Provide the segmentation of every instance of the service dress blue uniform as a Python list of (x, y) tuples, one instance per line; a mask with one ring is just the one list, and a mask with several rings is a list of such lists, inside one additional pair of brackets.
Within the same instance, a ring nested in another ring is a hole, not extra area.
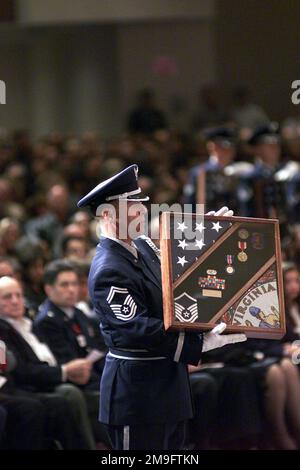
[(240, 182), (238, 195), (239, 197), (241, 209), (241, 215), (247, 217), (263, 217), (267, 218), (275, 215), (270, 211), (273, 210), (281, 211), (284, 204), (284, 191), (285, 187), (283, 183), (279, 183), (274, 179), (275, 173), (281, 169), (279, 165), (275, 168), (271, 168), (259, 161), (255, 165), (252, 171), (242, 177)]
[[(233, 176), (227, 175), (224, 171), (224, 166), (220, 164), (217, 155), (210, 155), (207, 161), (195, 166), (190, 169), (187, 182), (183, 190), (183, 203), (192, 205), (192, 212), (196, 212), (196, 204), (200, 202), (197, 201), (200, 178), (205, 172), (205, 199), (206, 211), (214, 210), (220, 205), (220, 207), (224, 206), (231, 207), (235, 212), (238, 209), (236, 193), (237, 181)], [(215, 127), (204, 130), (204, 135), (206, 138), (207, 142), (212, 142), (224, 148), (235, 148), (236, 144), (235, 137), (235, 133), (232, 129), (224, 127)]]
[[(183, 200), (184, 204), (192, 204), (192, 211), (196, 213), (197, 195), (198, 181), (200, 174), (204, 171), (207, 173), (213, 174), (221, 170), (221, 167), (218, 162), (216, 158), (209, 158), (206, 162), (202, 163), (191, 168), (188, 175), (188, 180), (186, 184), (183, 189)], [(207, 207), (207, 210), (210, 210), (210, 207)]]
[(286, 184), (286, 192), (287, 204), (288, 220), (290, 224), (300, 224), (300, 171), (299, 169)]
[(260, 154), (259, 145), (267, 144), (280, 145), (280, 138), (278, 132), (277, 126), (271, 123), (266, 125), (258, 126), (248, 141), (248, 145), (255, 148), (256, 157), (258, 158), (252, 171), (242, 177), (239, 188), (238, 197), (240, 201), (241, 211), (241, 215), (246, 217), (279, 218), (281, 222), (286, 223), (287, 205), (286, 195), (287, 185), (285, 181), (278, 181), (276, 175), (284, 169), (284, 165), (278, 161), (277, 164), (268, 165), (264, 160)]
[[(100, 407), (99, 420), (107, 425), (114, 449), (141, 449), (145, 450), (182, 448), (184, 437), (184, 422), (193, 416), (193, 409), (187, 364), (197, 365), (201, 357), (203, 335), (168, 332), (164, 330), (160, 263), (154, 251), (144, 239), (136, 240), (136, 247), (131, 247), (123, 241), (106, 237), (101, 239), (92, 262), (88, 281), (90, 295), (96, 312), (99, 316), (101, 332), (109, 351), (106, 357), (100, 388)], [(132, 201), (145, 201), (149, 198), (138, 199), (134, 198), (141, 190), (138, 185), (138, 165), (132, 165), (98, 185), (78, 202), (79, 207), (89, 207), (95, 215), (101, 212), (101, 204), (120, 199)]]
[[(165, 332), (163, 322), (161, 279), (160, 274), (160, 263), (155, 253), (142, 238), (135, 242), (139, 248), (137, 257), (116, 241), (108, 238), (101, 238), (91, 268), (89, 278), (89, 291), (96, 310), (101, 320), (101, 330), (106, 344), (109, 348), (101, 381), (100, 398), (100, 421), (109, 425), (120, 427), (129, 433), (127, 442), (128, 448), (164, 448), (172, 447), (166, 436), (168, 425), (174, 426), (192, 417), (193, 411), (188, 373), (186, 364), (198, 364), (201, 356), (202, 336), (195, 334), (173, 333)], [(161, 432), (163, 442), (151, 445), (151, 428), (157, 430), (157, 435)], [(131, 428), (139, 429), (140, 439), (139, 444), (130, 442), (130, 433)], [(182, 440), (172, 441), (182, 446)]]

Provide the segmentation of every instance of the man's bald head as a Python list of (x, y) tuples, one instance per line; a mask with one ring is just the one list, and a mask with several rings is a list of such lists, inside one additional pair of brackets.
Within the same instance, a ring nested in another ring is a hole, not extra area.
[(0, 279), (0, 290), (2, 290), (6, 288), (7, 286), (12, 285), (19, 285), (18, 281), (10, 276), (2, 276)]
[(7, 276), (3, 276), (5, 277), (0, 278), (0, 316), (2, 316), (17, 319), (22, 318), (25, 312), (24, 299), (22, 289), (20, 284), (17, 280)]

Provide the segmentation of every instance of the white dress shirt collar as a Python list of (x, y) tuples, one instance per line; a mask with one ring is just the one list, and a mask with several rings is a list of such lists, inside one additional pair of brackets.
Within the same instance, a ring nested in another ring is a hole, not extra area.
[(60, 309), (61, 310), (66, 314), (69, 319), (73, 319), (74, 315), (75, 311), (74, 313), (74, 308), (70, 307), (71, 308), (65, 308), (59, 307)]

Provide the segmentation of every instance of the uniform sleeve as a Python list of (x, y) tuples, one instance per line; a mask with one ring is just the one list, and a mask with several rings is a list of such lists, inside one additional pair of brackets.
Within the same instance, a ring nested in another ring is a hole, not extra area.
[(145, 349), (157, 355), (167, 357), (177, 362), (183, 362), (187, 364), (198, 364), (201, 357), (202, 345), (202, 335), (179, 333), (171, 333), (165, 331), (163, 321), (157, 318), (153, 317), (147, 306), (147, 301), (144, 297), (142, 287), (134, 284), (122, 276), (122, 274), (114, 271), (107, 270), (103, 272), (96, 278), (91, 296), (94, 302), (94, 306), (101, 319), (105, 331), (109, 331), (111, 342), (115, 347)]

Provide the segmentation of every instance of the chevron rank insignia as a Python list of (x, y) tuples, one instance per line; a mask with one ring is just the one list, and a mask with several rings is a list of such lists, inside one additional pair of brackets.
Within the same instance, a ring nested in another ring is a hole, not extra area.
[(132, 297), (129, 293), (127, 288), (121, 288), (113, 286), (110, 289), (109, 295), (106, 299), (116, 318), (122, 321), (128, 321), (132, 319), (136, 315), (137, 305)]
[(189, 295), (185, 292), (174, 299), (175, 303), (175, 315), (177, 319), (183, 322), (192, 322), (196, 321), (198, 317), (198, 313), (197, 300)]

